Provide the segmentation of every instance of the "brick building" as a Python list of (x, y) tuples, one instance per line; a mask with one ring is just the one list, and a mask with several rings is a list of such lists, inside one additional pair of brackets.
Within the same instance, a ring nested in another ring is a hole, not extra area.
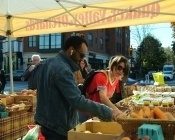
[[(85, 39), (87, 40), (89, 47), (89, 51), (88, 60), (92, 67), (93, 68), (98, 69), (106, 67), (110, 57), (117, 54), (121, 54), (127, 57), (129, 57), (130, 40), (130, 31), (129, 27), (124, 27), (120, 28), (114, 28), (106, 29), (94, 30), (79, 32), (79, 33), (83, 34)], [(26, 37), (15, 40), (13, 40), (17, 42), (16, 45), (12, 45), (13, 49), (12, 48), (13, 54), (13, 65), (14, 69), (25, 69), (30, 61), (32, 54), (38, 54), (40, 55), (42, 59), (46, 59), (50, 57), (54, 56), (58, 53), (67, 37), (76, 33), (72, 33), (55, 34), (51, 34), (34, 36)], [(8, 62), (9, 61), (8, 56), (8, 50), (5, 49), (3, 52), (4, 54), (4, 67), (7, 72), (9, 71)], [(16, 47), (17, 49), (14, 48)]]

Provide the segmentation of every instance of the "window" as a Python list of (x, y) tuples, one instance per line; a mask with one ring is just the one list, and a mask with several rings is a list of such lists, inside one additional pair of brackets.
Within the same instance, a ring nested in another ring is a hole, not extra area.
[(47, 35), (41, 35), (39, 38), (39, 49), (52, 49), (61, 48), (61, 34), (49, 34)]
[(30, 47), (36, 47), (36, 36), (30, 36), (28, 39), (29, 48)]
[(121, 43), (116, 42), (118, 43), (116, 44), (117, 50), (118, 51), (116, 52), (121, 53)]
[(93, 35), (90, 33), (88, 33), (87, 37), (88, 41), (88, 45), (91, 47), (93, 47)]
[(39, 49), (49, 49), (49, 35), (41, 35), (39, 39)]
[(103, 49), (103, 38), (101, 38), (99, 39), (100, 45), (100, 49)]
[(61, 48), (61, 34), (51, 34), (51, 49), (57, 48)]

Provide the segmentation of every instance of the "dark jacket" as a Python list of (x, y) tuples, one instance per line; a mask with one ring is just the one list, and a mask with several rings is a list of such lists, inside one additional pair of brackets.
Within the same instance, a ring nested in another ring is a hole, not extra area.
[(0, 77), (1, 84), (0, 87), (0, 92), (3, 92), (6, 84), (6, 79), (5, 74), (3, 70), (1, 70)]
[(24, 81), (28, 81), (28, 89), (32, 89), (31, 85), (32, 81), (32, 76), (31, 78), (32, 72), (33, 71), (29, 71), (29, 69), (31, 66), (30, 64), (25, 71), (22, 77), (24, 78)]
[(53, 58), (48, 59), (43, 61), (38, 72), (37, 83), (37, 92), (38, 90), (37, 99), (37, 105), (36, 109), (35, 120), (38, 124), (56, 132), (61, 135), (67, 135), (68, 131), (76, 126), (78, 122), (77, 109), (85, 111), (90, 112), (94, 115), (99, 117), (105, 120), (111, 120), (112, 116), (111, 109), (106, 106), (92, 101), (87, 99), (83, 96), (78, 88), (74, 79), (73, 73), (78, 69), (77, 65), (68, 57), (63, 53), (65, 52), (60, 52), (58, 56)]
[(24, 81), (28, 81), (28, 89), (36, 89), (36, 85), (35, 82), (37, 81), (34, 80), (34, 76), (36, 72), (36, 71), (38, 68), (39, 64), (38, 64), (34, 66), (35, 68), (31, 71), (29, 71), (29, 68), (33, 66), (32, 65), (28, 66), (24, 73), (22, 77), (23, 77)]

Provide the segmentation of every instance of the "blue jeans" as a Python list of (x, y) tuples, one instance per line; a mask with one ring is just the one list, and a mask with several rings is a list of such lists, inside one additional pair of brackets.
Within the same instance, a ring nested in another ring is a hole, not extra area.
[(67, 137), (62, 135), (60, 135), (53, 131), (45, 127), (41, 126), (41, 132), (45, 138), (45, 140), (67, 140)]

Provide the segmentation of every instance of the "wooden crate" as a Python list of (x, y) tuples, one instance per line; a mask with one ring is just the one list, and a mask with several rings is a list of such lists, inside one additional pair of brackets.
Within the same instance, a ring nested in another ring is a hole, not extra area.
[(26, 95), (18, 95), (20, 96), (15, 96), (14, 101), (16, 103), (20, 103), (21, 101), (25, 101), (29, 102), (32, 106), (36, 106), (36, 96)]
[(1, 136), (11, 132), (12, 128), (13, 130), (12, 118), (11, 117), (7, 117), (7, 118), (0, 119), (0, 139), (1, 137)]
[(1, 136), (0, 135), (0, 140), (16, 140), (23, 137), (28, 131), (28, 127), (21, 127), (20, 129), (12, 131), (12, 132), (5, 134)]
[(16, 139), (12, 139), (18, 137), (18, 133), (19, 135), (23, 135), (18, 132), (20, 130), (22, 131), (23, 128), (27, 128), (28, 125), (34, 124), (34, 113), (30, 112), (25, 112), (27, 113), (17, 114), (19, 115), (14, 115), (14, 116), (3, 119), (0, 119), (0, 140), (9, 140), (7, 139), (11, 140), (15, 140)]
[(10, 105), (14, 103), (14, 96), (0, 95), (0, 99), (5, 106), (8, 105)]

